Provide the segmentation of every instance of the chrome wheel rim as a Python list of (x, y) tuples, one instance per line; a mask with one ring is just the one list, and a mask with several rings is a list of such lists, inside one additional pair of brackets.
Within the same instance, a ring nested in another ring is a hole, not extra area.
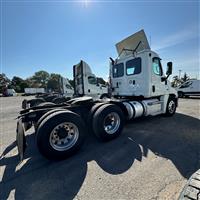
[(113, 134), (119, 129), (120, 123), (120, 118), (118, 114), (114, 112), (111, 112), (113, 113), (109, 113), (105, 118), (104, 121), (103, 125), (104, 123), (104, 128), (105, 132), (109, 134)]
[(58, 125), (51, 131), (49, 139), (50, 144), (52, 147), (54, 149), (58, 151), (64, 151), (69, 149), (73, 147), (77, 141), (79, 136), (79, 131), (77, 127), (74, 123), (69, 122), (65, 122)]
[(170, 101), (168, 107), (169, 112), (172, 113), (174, 112), (175, 108), (175, 102), (174, 101)]

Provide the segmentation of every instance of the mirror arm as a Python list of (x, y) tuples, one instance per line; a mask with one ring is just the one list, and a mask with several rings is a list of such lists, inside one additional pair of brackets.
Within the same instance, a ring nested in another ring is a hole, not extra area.
[(109, 59), (110, 59), (113, 66), (115, 63), (114, 59), (110, 57)]
[(170, 75), (169, 73), (166, 78), (166, 81)]

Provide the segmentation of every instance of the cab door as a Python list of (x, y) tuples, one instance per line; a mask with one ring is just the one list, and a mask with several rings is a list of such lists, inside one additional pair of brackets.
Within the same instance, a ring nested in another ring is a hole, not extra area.
[(73, 66), (73, 70), (74, 82), (74, 92), (76, 96), (83, 96), (84, 94), (84, 87), (83, 72), (83, 63), (82, 61), (78, 64)]
[(125, 80), (124, 75), (124, 64), (125, 63), (122, 62), (118, 63), (112, 66), (112, 79), (111, 83), (112, 91), (113, 95), (124, 95), (125, 93), (125, 89), (126, 89), (124, 85)]
[(152, 82), (151, 93), (152, 95), (150, 96), (158, 96), (166, 94), (166, 92), (168, 89), (167, 85), (164, 83), (166, 82), (161, 80), (163, 76), (163, 72), (162, 67), (160, 59), (161, 61), (161, 59), (157, 57), (153, 57), (152, 60), (152, 79), (151, 77)]
[(90, 74), (87, 78), (86, 82), (85, 80), (85, 85), (87, 85), (86, 89), (87, 88), (87, 90), (85, 91), (85, 95), (86, 94), (90, 96), (95, 96), (99, 95), (99, 90), (97, 89), (99, 89), (97, 85), (97, 78), (92, 74)]

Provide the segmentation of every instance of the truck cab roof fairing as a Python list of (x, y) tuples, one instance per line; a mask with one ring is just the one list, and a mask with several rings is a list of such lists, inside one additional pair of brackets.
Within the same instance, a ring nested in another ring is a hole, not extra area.
[[(121, 58), (130, 54), (132, 54), (132, 52), (130, 51), (122, 51), (125, 49), (134, 50), (137, 46), (139, 47), (137, 48), (137, 52), (144, 50), (150, 50), (150, 47), (145, 33), (144, 30), (140, 30), (134, 34), (124, 39), (116, 44), (116, 47), (118, 54), (120, 57)], [(138, 45), (140, 42), (142, 43), (138, 46)]]

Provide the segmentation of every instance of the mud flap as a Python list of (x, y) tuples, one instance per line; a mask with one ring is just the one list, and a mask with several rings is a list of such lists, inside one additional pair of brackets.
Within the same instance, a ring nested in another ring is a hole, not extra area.
[(28, 104), (26, 99), (25, 98), (22, 102), (22, 109), (27, 109), (28, 108)]
[(17, 126), (16, 133), (17, 131), (16, 135), (17, 133), (16, 137), (18, 152), (20, 159), (20, 161), (22, 161), (24, 156), (24, 154), (26, 147), (26, 141), (24, 128), (22, 123), (22, 119), (20, 118), (17, 123)]

